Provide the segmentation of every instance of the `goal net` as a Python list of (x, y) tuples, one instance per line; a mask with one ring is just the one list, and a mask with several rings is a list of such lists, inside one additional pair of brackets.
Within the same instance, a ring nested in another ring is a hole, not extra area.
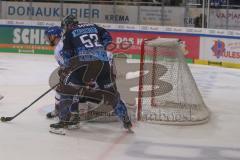
[(208, 121), (210, 115), (209, 111), (204, 102), (189, 68), (185, 61), (183, 47), (178, 39), (160, 38), (151, 40), (146, 40), (142, 42), (141, 53), (140, 67), (139, 90), (138, 98), (137, 117), (138, 120), (164, 124), (171, 124), (188, 125), (204, 123)]

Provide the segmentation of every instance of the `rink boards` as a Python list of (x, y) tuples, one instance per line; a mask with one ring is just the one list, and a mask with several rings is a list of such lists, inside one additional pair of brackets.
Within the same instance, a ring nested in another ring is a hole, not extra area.
[[(157, 26), (138, 25), (120, 24), (101, 24), (100, 25), (107, 29), (111, 34), (113, 38), (113, 42), (108, 49), (110, 51), (114, 53), (128, 54), (129, 58), (139, 58), (141, 46), (143, 39), (149, 39), (158, 37), (169, 38), (176, 38), (181, 39), (186, 46), (187, 55), (185, 56), (188, 63), (213, 65), (236, 68), (240, 68), (240, 31), (222, 30), (210, 29), (177, 27)], [(49, 47), (44, 38), (44, 31), (48, 25), (60, 25), (60, 22), (35, 21), (19, 20), (0, 20), (0, 34), (2, 35), (0, 38), (0, 52), (26, 53), (33, 54), (53, 54), (53, 48)]]

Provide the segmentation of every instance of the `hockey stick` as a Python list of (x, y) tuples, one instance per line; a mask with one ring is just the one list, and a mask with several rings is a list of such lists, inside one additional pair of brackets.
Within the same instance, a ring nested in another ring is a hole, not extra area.
[(45, 92), (39, 97), (26, 107), (20, 111), (20, 112), (15, 115), (11, 117), (1, 117), (1, 121), (4, 122), (11, 121), (12, 120), (22, 113), (29, 108), (35, 103), (43, 97), (57, 86), (59, 83), (57, 84), (51, 88), (49, 89)]

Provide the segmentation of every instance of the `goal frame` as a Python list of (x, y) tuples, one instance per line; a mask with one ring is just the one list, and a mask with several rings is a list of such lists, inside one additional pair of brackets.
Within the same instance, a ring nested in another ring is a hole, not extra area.
[[(174, 43), (169, 42), (163, 43), (160, 45), (158, 45), (157, 39), (160, 37), (156, 37), (151, 39), (143, 40), (141, 44), (140, 61), (139, 82), (138, 93), (137, 106), (137, 110), (136, 117), (137, 121), (142, 121), (143, 111), (143, 101), (142, 97), (144, 96), (143, 90), (144, 84), (144, 73), (145, 53), (145, 44), (150, 41), (156, 39), (156, 42), (151, 43), (147, 44), (152, 48), (151, 52), (152, 72), (151, 85), (151, 95), (148, 108), (152, 108), (159, 107), (159, 105), (155, 100), (155, 92), (154, 90), (156, 81), (154, 76), (158, 74), (156, 73), (157, 59), (157, 47), (168, 47), (172, 46), (180, 49), (183, 46), (180, 46), (179, 39), (174, 38), (170, 38)], [(165, 124), (176, 125), (192, 125), (205, 123), (209, 121), (210, 112), (203, 101), (202, 100), (203, 104), (202, 110), (199, 111), (199, 115), (198, 114), (192, 116), (197, 116), (197, 121), (196, 119), (192, 119), (191, 115), (189, 121), (155, 121), (157, 122), (151, 121), (151, 123)], [(203, 99), (198, 88), (197, 87), (195, 80), (193, 78), (194, 84), (191, 84), (194, 86), (195, 92), (199, 93), (199, 99), (203, 100)], [(191, 75), (192, 77), (192, 75), (190, 70), (189, 67), (185, 68)], [(184, 54), (182, 50), (178, 50), (183, 54), (180, 56), (184, 57)], [(191, 106), (189, 110), (190, 116), (191, 114)], [(182, 65), (188, 65), (183, 63), (182, 63)], [(186, 105), (190, 105), (192, 104), (188, 104)]]
[[(153, 38), (145, 40), (143, 39), (142, 43), (141, 44), (140, 61), (140, 65), (139, 80), (138, 97), (137, 114), (137, 120), (140, 121), (142, 117), (141, 118), (142, 106), (142, 98), (141, 98), (143, 95), (143, 91), (142, 93), (143, 87), (143, 79), (144, 73), (143, 75), (144, 58), (145, 42), (156, 39), (158, 37), (154, 37), (156, 38)], [(154, 85), (152, 85), (151, 98), (151, 106), (152, 106), (156, 105), (154, 103), (154, 99), (152, 98), (154, 95)], [(154, 48), (153, 53), (153, 62), (157, 61), (156, 60), (156, 48)], [(153, 63), (152, 66), (155, 71), (156, 66), (156, 63)], [(152, 78), (152, 84), (155, 84), (155, 80), (156, 79)], [(155, 72), (154, 72), (152, 76), (153, 77), (155, 76)]]

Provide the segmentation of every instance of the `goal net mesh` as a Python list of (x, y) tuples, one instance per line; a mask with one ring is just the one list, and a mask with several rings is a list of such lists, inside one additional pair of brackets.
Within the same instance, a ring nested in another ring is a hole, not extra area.
[(185, 60), (182, 46), (178, 39), (157, 38), (157, 39), (145, 41), (142, 43), (141, 54), (140, 71), (139, 88), (138, 103), (137, 116), (138, 120), (164, 124), (171, 124), (188, 125), (204, 123), (208, 121), (210, 113), (205, 104), (189, 68)]

